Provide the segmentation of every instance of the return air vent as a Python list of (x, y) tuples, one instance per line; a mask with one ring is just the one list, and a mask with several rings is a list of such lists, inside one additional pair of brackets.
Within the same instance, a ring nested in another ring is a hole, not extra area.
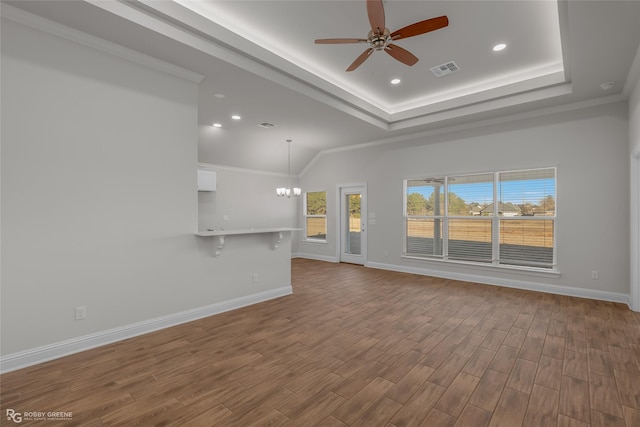
[(430, 68), (431, 72), (437, 77), (441, 77), (458, 71), (461, 69), (454, 61), (451, 61), (446, 63)]

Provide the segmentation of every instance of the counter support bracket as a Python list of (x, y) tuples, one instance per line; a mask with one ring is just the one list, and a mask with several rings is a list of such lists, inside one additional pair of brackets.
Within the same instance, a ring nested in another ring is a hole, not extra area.
[(272, 234), (272, 246), (273, 250), (277, 250), (284, 239), (284, 233), (286, 232), (299, 231), (299, 228), (286, 228), (282, 228), (248, 229), (226, 230), (209, 230), (196, 233), (196, 236), (203, 237), (215, 237), (217, 240), (215, 253), (215, 257), (219, 257), (225, 245), (225, 239), (227, 236), (253, 234), (261, 234), (268, 233)]
[(273, 235), (273, 248), (274, 250), (278, 249), (278, 248), (281, 243), (283, 239), (283, 232), (274, 232)]
[(218, 242), (215, 254), (216, 257), (220, 256), (221, 252), (224, 247), (225, 241), (225, 237), (224, 235), (220, 235), (219, 237), (218, 235)]

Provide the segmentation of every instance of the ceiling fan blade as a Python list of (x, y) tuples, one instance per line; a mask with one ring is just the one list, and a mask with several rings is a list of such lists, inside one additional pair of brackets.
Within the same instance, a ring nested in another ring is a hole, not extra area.
[(373, 48), (369, 48), (362, 53), (346, 70), (348, 72), (352, 71), (359, 67), (371, 54), (374, 50)]
[(385, 49), (387, 53), (397, 60), (409, 66), (412, 66), (420, 60), (417, 57), (405, 49), (393, 44), (389, 44)]
[(442, 16), (433, 18), (415, 23), (393, 32), (390, 36), (393, 40), (398, 40), (404, 38), (416, 36), (448, 26), (448, 20), (447, 16)]
[(367, 41), (366, 39), (346, 38), (335, 38), (331, 39), (319, 39), (315, 40), (315, 44), (341, 44), (362, 43), (366, 43)]
[(369, 20), (373, 34), (377, 33), (382, 34), (385, 30), (385, 17), (384, 8), (382, 0), (367, 0), (367, 11)]

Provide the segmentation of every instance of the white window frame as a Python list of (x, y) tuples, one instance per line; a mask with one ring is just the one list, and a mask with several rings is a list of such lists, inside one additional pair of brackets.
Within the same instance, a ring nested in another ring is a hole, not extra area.
[[(308, 193), (325, 193), (325, 213), (327, 210), (327, 190), (319, 190), (317, 191), (309, 191), (304, 193), (303, 202), (304, 231), (304, 235), (302, 240), (306, 242), (319, 243), (327, 243), (327, 231), (328, 233), (327, 217), (326, 213), (323, 215), (316, 214), (310, 215), (307, 212), (307, 197)], [(308, 218), (324, 218), (325, 230), (325, 238), (319, 238), (309, 237), (308, 234), (307, 223), (308, 225)]]
[[(403, 241), (402, 258), (471, 265), (479, 267), (489, 266), (493, 268), (510, 269), (546, 273), (559, 274), (557, 267), (557, 217), (558, 213), (557, 176), (557, 167), (543, 167), (539, 168), (485, 172), (427, 176), (403, 179)], [(449, 177), (458, 177), (493, 173), (493, 206), (499, 206), (498, 184), (500, 174), (515, 172), (522, 172), (553, 169), (554, 175), (554, 188), (555, 206), (554, 215), (532, 216), (521, 216), (508, 217), (499, 215), (498, 209), (494, 209), (491, 217), (483, 216), (476, 218), (472, 216), (449, 215), (448, 209), (449, 185)], [(548, 220), (553, 221), (553, 237), (552, 262), (550, 266), (539, 266), (523, 265), (501, 262), (500, 257), (500, 221), (512, 221), (510, 220), (541, 221)], [(482, 220), (487, 221), (490, 217), (492, 232), (492, 254), (490, 262), (481, 262), (465, 260), (449, 259), (449, 221), (457, 219), (476, 220)], [(407, 186), (409, 181), (419, 180), (420, 179), (444, 179), (444, 214), (438, 215), (408, 215), (407, 208)], [(442, 223), (442, 255), (425, 255), (407, 254), (408, 234), (408, 223), (410, 219), (440, 219)]]

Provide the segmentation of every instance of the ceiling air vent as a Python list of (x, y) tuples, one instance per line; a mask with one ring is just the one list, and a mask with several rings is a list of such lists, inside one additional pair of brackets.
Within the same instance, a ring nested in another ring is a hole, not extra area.
[(458, 71), (461, 69), (454, 61), (451, 61), (446, 63), (430, 68), (431, 72), (437, 77), (441, 77)]
[(258, 126), (264, 128), (271, 128), (275, 126), (274, 124), (266, 122), (258, 124)]

